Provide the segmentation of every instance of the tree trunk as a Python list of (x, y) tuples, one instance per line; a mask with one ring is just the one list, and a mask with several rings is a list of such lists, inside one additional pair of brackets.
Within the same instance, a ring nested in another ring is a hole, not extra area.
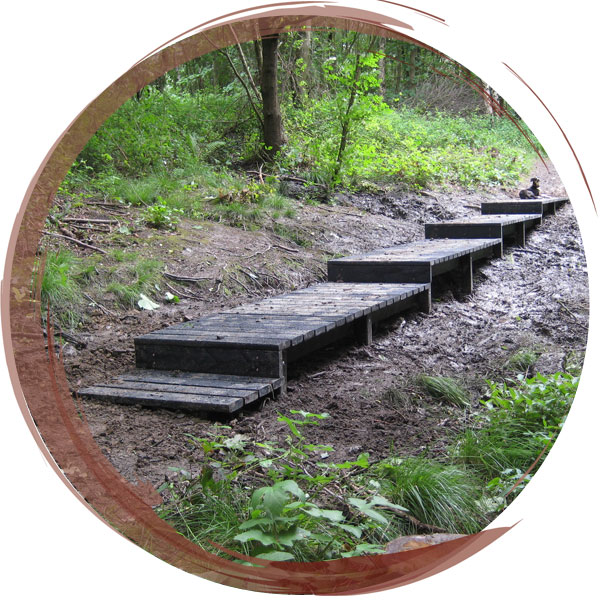
[(386, 57), (385, 53), (386, 43), (386, 39), (383, 37), (379, 37), (379, 53), (382, 55), (379, 61), (379, 73), (380, 85), (379, 92), (381, 96), (385, 96), (386, 88)]
[(261, 81), (261, 88), (263, 103), (263, 138), (267, 159), (272, 160), (283, 145), (283, 127), (278, 95), (277, 58), (277, 51), (279, 39), (278, 34), (270, 34), (268, 38), (262, 38), (262, 59), (263, 65)]

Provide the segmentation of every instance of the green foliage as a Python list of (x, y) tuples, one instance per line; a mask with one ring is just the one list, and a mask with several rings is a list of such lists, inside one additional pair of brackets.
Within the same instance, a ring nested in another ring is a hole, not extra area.
[(523, 472), (529, 468), (542, 452), (549, 450), (565, 419), (575, 394), (579, 379), (577, 375), (557, 373), (551, 376), (536, 375), (529, 379), (520, 374), (513, 384), (489, 382), (490, 391), (488, 399), (482, 401), (485, 411), (476, 419), (475, 428), (468, 430), (457, 440), (452, 452), (456, 459), (475, 468), (483, 478), (490, 480), (510, 470)]
[[(82, 290), (78, 282), (84, 271), (82, 263), (73, 253), (65, 249), (61, 249), (55, 252), (50, 250), (45, 256), (45, 261), (41, 287), (42, 314), (45, 318), (45, 310), (48, 305), (53, 315), (64, 328), (73, 329), (81, 322), (84, 302)], [(40, 261), (37, 267), (42, 267)]]
[(442, 464), (426, 458), (391, 459), (378, 463), (377, 472), (381, 478), (382, 488), (392, 500), (405, 506), (408, 512), (422, 522), (437, 526), (449, 532), (464, 533), (473, 533), (480, 530), (485, 521), (485, 511), (480, 502), (482, 491), (476, 479), (470, 476), (468, 472), (459, 466)]
[[(160, 516), (168, 520), (182, 533), (209, 549), (209, 537), (196, 526), (212, 518), (206, 512), (214, 509), (214, 501), (206, 505), (199, 499), (218, 493), (239, 500), (248, 488), (247, 482), (262, 482), (245, 502), (237, 503), (239, 521), (237, 531), (227, 542), (239, 544), (236, 549), (250, 555), (271, 560), (321, 560), (383, 551), (382, 545), (400, 529), (385, 511), (406, 511), (383, 496), (375, 482), (367, 483), (360, 494), (346, 483), (335, 507), (329, 508), (324, 504), (332, 498), (323, 492), (336, 481), (347, 481), (351, 475), (367, 474), (370, 466), (367, 453), (343, 463), (321, 462), (334, 449), (329, 445), (306, 443), (304, 427), (317, 425), (329, 415), (292, 410), (289, 415), (280, 414), (278, 420), (287, 426), (289, 433), (284, 444), (278, 445), (272, 442), (251, 442), (242, 435), (227, 436), (225, 427), (217, 427), (214, 435), (207, 438), (190, 437), (191, 443), (203, 449), (204, 457), (200, 476), (183, 478), (180, 483), (162, 487), (169, 490), (170, 499), (158, 511)], [(224, 527), (231, 533), (231, 519), (225, 519)], [(223, 539), (225, 533), (219, 532), (219, 539)]]
[(530, 368), (534, 366), (540, 355), (538, 350), (531, 348), (522, 348), (510, 357), (507, 363), (507, 366), (512, 369), (526, 373)]
[(179, 219), (177, 215), (184, 212), (180, 209), (173, 208), (167, 205), (166, 201), (159, 196), (157, 203), (147, 207), (142, 214), (144, 221), (150, 226), (161, 229), (176, 229)]
[[(144, 258), (133, 252), (125, 252), (119, 249), (113, 250), (108, 256), (94, 255), (79, 257), (69, 250), (47, 251), (41, 287), (41, 301), (44, 308), (48, 305), (54, 318), (65, 328), (74, 329), (84, 320), (85, 306), (93, 303), (89, 298), (101, 296), (104, 304), (112, 296), (116, 305), (127, 308), (136, 306), (141, 294), (155, 295), (158, 289), (163, 267), (162, 263), (155, 259)], [(111, 295), (105, 299), (106, 294)]]
[(417, 380), (420, 385), (432, 396), (449, 402), (458, 406), (464, 407), (469, 406), (470, 402), (468, 393), (453, 379), (449, 377), (420, 375)]

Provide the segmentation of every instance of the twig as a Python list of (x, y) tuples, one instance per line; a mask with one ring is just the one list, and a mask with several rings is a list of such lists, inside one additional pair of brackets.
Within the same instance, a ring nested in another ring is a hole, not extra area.
[(441, 528), (434, 525), (427, 524), (420, 521), (415, 517), (399, 509), (387, 506), (381, 506), (380, 508), (383, 510), (388, 510), (397, 514), (407, 519), (414, 525), (418, 528), (425, 529), (435, 533), (447, 533), (447, 530)]
[(163, 275), (168, 278), (175, 281), (188, 281), (192, 282), (213, 279), (208, 277), (192, 277), (180, 275), (176, 275), (169, 273), (165, 271)]
[(232, 279), (244, 289), (249, 295), (252, 294), (251, 290), (242, 282), (232, 274), (229, 274), (229, 277)]
[(557, 300), (558, 304), (570, 315), (576, 320), (577, 320), (577, 318), (575, 314), (561, 301), (559, 300)]
[(68, 240), (76, 244), (86, 248), (94, 250), (106, 256), (107, 252), (99, 248), (89, 244), (87, 244), (76, 239), (71, 237), (46, 231), (42, 231), (43, 234)]
[(299, 251), (300, 250), (294, 249), (277, 244), (272, 244), (273, 247), (279, 248), (285, 251), (287, 251), (293, 253), (298, 253)]
[(247, 256), (243, 256), (242, 259), (245, 260), (252, 258), (258, 255), (264, 254), (273, 248), (272, 247), (270, 244), (269, 247), (266, 249), (262, 251), (259, 251)]
[(183, 298), (198, 299), (199, 297), (200, 296), (194, 295), (190, 295), (188, 294), (177, 290), (167, 282), (165, 282), (165, 284), (171, 291), (172, 292), (179, 297)]
[(62, 220), (66, 222), (83, 223), (87, 223), (110, 224), (114, 224), (119, 221), (110, 219), (98, 219), (82, 218), (68, 217), (64, 217)]
[(107, 315), (115, 317), (116, 315), (115, 313), (111, 311), (95, 300), (90, 296), (86, 293), (84, 291), (83, 295), (95, 305), (103, 311)]
[(307, 378), (312, 379), (316, 378), (327, 373), (326, 371), (322, 371), (309, 375), (307, 375)]

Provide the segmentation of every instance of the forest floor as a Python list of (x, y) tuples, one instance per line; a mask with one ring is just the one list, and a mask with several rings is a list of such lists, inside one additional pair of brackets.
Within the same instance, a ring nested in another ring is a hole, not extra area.
[[(485, 261), (476, 268), (473, 294), (456, 298), (449, 287), (435, 289), (432, 314), (408, 312), (378, 328), (371, 346), (341, 345), (324, 349), (290, 368), (287, 394), (237, 415), (220, 434), (246, 436), (256, 441), (282, 441), (290, 429), (276, 417), (293, 409), (331, 415), (318, 426), (305, 431), (307, 442), (333, 445), (332, 460), (353, 460), (364, 451), (374, 460), (388, 455), (441, 457), (451, 439), (466, 426), (470, 414), (476, 411), (487, 380), (515, 376), (508, 364), (510, 357), (523, 348), (539, 352), (534, 371), (549, 374), (563, 369), (566, 362), (585, 351), (588, 326), (588, 284), (583, 246), (572, 207), (568, 204), (529, 233), (526, 248), (507, 247), (504, 258)], [(213, 222), (183, 221), (175, 233), (138, 227), (127, 241), (129, 248), (164, 261), (168, 273), (203, 280), (167, 282), (182, 298), (179, 304), (164, 304), (154, 311), (105, 309), (111, 298), (97, 298), (88, 308), (88, 321), (73, 334), (78, 343), (66, 343), (63, 349), (65, 371), (72, 390), (107, 380), (134, 367), (134, 337), (182, 321), (323, 280), (327, 258), (423, 239), (424, 223), (478, 214), (480, 200), (518, 198), (516, 189), (478, 192), (449, 189), (419, 193), (375, 188), (336, 196), (335, 204), (300, 204), (295, 216), (253, 231)], [(202, 451), (189, 442), (189, 435), (202, 438), (215, 432), (215, 421), (184, 413), (118, 405), (84, 398), (81, 404), (95, 440), (116, 469), (130, 481), (148, 481), (156, 486), (177, 477), (176, 468), (199, 473)], [(472, 408), (466, 411), (427, 396), (415, 383), (418, 374), (451, 376), (460, 381), (471, 394)], [(530, 176), (539, 176), (544, 194), (563, 197), (566, 193), (553, 167), (540, 164)], [(86, 204), (75, 214), (92, 219), (107, 216), (100, 205)], [(98, 238), (93, 243), (107, 250), (108, 239)], [(133, 211), (126, 218), (136, 220)]]

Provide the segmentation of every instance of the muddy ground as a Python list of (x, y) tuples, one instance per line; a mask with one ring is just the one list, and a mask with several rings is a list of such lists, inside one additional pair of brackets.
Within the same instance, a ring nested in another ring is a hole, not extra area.
[[(477, 407), (487, 379), (516, 375), (506, 364), (510, 357), (522, 348), (535, 349), (541, 354), (534, 369), (547, 374), (565, 368), (565, 363), (585, 350), (588, 324), (588, 285), (583, 247), (572, 208), (568, 204), (528, 235), (526, 248), (507, 247), (504, 258), (485, 261), (476, 268), (474, 293), (456, 298), (448, 286), (434, 290), (433, 311), (428, 315), (413, 311), (382, 325), (376, 332), (372, 346), (344, 345), (325, 349), (290, 368), (288, 394), (238, 415), (228, 423), (230, 436), (240, 432), (257, 441), (280, 440), (288, 434), (287, 425), (277, 421), (278, 413), (298, 409), (331, 415), (318, 427), (305, 430), (309, 441), (333, 445), (332, 459), (351, 459), (366, 451), (375, 459), (391, 454), (436, 456), (444, 453), (449, 440), (463, 428)], [(304, 286), (324, 278), (326, 258), (423, 238), (423, 223), (477, 214), (480, 200), (515, 198), (517, 189), (474, 192), (451, 190), (406, 193), (400, 187), (337, 195), (334, 205), (303, 204), (294, 218), (280, 220), (286, 227), (249, 231), (216, 223), (183, 223), (175, 234), (139, 228), (129, 241), (137, 250), (163, 259), (169, 273), (202, 281), (166, 279), (164, 284), (181, 295), (179, 305), (163, 305), (155, 311), (117, 310), (109, 304), (110, 298), (95, 298), (96, 305), (90, 303), (88, 321), (64, 348), (64, 366), (72, 389), (103, 381), (134, 367), (133, 338), (140, 334), (264, 296)], [(96, 441), (117, 470), (131, 481), (146, 480), (157, 486), (176, 475), (172, 467), (198, 472), (199, 449), (190, 444), (188, 434), (203, 438), (214, 430), (214, 421), (183, 413), (109, 404), (84, 398), (83, 409)], [(414, 380), (421, 373), (456, 377), (471, 393), (472, 409), (465, 411), (426, 396)], [(567, 195), (555, 171), (540, 164), (532, 174), (541, 178), (542, 192), (554, 196)], [(106, 215), (100, 206), (81, 207), (80, 214), (97, 218)], [(99, 235), (93, 243), (109, 243)], [(122, 219), (136, 220), (130, 212)]]

